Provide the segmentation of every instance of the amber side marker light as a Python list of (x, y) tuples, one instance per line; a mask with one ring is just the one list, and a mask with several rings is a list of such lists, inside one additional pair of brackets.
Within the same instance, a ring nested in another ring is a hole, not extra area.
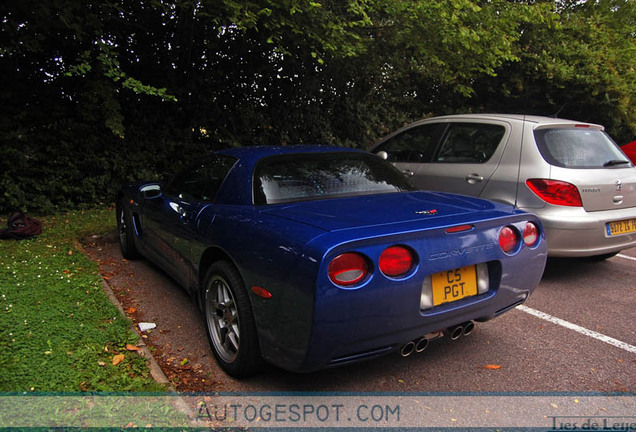
[(258, 296), (264, 298), (264, 299), (268, 299), (272, 298), (272, 293), (263, 288), (258, 286), (252, 286), (251, 291)]

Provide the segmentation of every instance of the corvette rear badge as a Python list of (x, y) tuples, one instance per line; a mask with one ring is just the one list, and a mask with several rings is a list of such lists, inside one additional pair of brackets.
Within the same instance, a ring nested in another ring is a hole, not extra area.
[(426, 210), (418, 211), (414, 212), (417, 214), (426, 215), (434, 215), (438, 213), (437, 209), (433, 209), (431, 210)]

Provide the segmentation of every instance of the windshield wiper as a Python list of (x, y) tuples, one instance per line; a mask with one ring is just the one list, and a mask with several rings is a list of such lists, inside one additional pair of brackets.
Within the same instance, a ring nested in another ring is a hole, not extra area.
[(602, 166), (606, 167), (618, 165), (627, 164), (630, 162), (626, 160), (609, 160)]

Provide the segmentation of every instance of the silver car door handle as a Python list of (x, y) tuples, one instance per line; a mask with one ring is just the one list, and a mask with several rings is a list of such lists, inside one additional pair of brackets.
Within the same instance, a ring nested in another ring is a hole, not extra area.
[(178, 206), (178, 211), (179, 217), (182, 223), (187, 223), (189, 218), (190, 214), (184, 207)]
[(480, 182), (484, 180), (483, 176), (480, 175), (475, 173), (473, 173), (466, 176), (465, 179), (468, 183), (473, 184)]
[(406, 169), (408, 170), (402, 170), (402, 173), (407, 176), (409, 176), (409, 177), (414, 175), (414, 172), (410, 170)]

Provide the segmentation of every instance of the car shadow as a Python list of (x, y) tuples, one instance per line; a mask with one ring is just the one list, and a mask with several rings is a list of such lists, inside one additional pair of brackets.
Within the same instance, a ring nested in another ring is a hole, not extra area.
[(582, 278), (598, 273), (598, 269), (612, 264), (608, 260), (602, 261), (584, 258), (548, 258), (542, 280), (547, 281), (556, 282), (564, 280), (570, 280), (573, 278)]

